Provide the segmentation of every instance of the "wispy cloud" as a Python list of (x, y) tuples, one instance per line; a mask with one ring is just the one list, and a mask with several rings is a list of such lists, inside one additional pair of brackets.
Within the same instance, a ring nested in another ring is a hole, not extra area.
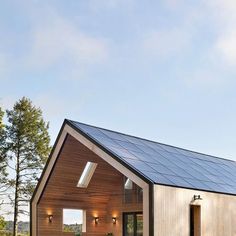
[(235, 29), (236, 23), (236, 1), (232, 0), (210, 0), (206, 2), (207, 11), (211, 12), (212, 16), (214, 20), (216, 38), (212, 48), (212, 53), (222, 59), (223, 65), (220, 66), (235, 66), (236, 64), (236, 27)]
[[(199, 86), (208, 88), (209, 86), (220, 87), (224, 84), (228, 84), (231, 80), (236, 62), (236, 13), (236, 1), (232, 0), (217, 0), (201, 1), (197, 4), (183, 4), (182, 0), (170, 0), (162, 2), (167, 9), (167, 12), (176, 13), (183, 12), (177, 22), (167, 26), (164, 30), (157, 27), (145, 34), (143, 45), (146, 56), (151, 56), (157, 61), (167, 61), (178, 68), (175, 74), (176, 78), (180, 78), (185, 83), (189, 86)], [(179, 64), (178, 60), (181, 56), (185, 64)]]
[(29, 50), (24, 59), (26, 63), (26, 67), (34, 69), (38, 69), (42, 70), (54, 66), (64, 60), (70, 63), (74, 66), (77, 66), (81, 64), (85, 64), (85, 65), (104, 62), (107, 58), (109, 53), (108, 44), (106, 39), (91, 36), (87, 34), (77, 27), (72, 23), (57, 14), (51, 10), (47, 10), (47, 20), (42, 22), (37, 22), (32, 30), (30, 38), (31, 45)]
[[(91, 67), (98, 65), (104, 65), (110, 56), (110, 44), (108, 39), (90, 32), (86, 29), (80, 27), (79, 23), (68, 16), (62, 13), (54, 6), (42, 2), (22, 0), (19, 5), (21, 13), (27, 20), (27, 27), (22, 30), (22, 35), (15, 31), (3, 31), (11, 43), (7, 43), (5, 38), (0, 40), (3, 50), (8, 54), (8, 59), (0, 50), (0, 80), (10, 72), (27, 74), (36, 73), (44, 74), (54, 70), (60, 74), (60, 78), (66, 79), (86, 77), (87, 72), (91, 71)], [(17, 3), (13, 6), (17, 8)]]
[[(232, 19), (236, 19), (236, 15), (231, 13), (235, 13), (236, 7), (236, 2), (233, 0), (210, 0), (206, 1), (202, 0), (206, 7), (207, 6), (211, 8), (211, 10), (215, 11), (215, 13), (218, 13), (218, 19), (222, 20), (223, 17), (225, 19), (223, 20)], [(209, 11), (210, 10), (209, 8), (205, 9), (205, 10)]]
[(181, 28), (173, 28), (175, 29), (165, 30), (161, 30), (163, 31), (158, 30), (149, 32), (146, 33), (144, 38), (143, 45), (144, 50), (150, 55), (158, 58), (161, 60), (169, 58), (178, 54), (182, 51), (188, 48), (190, 42), (191, 36), (188, 32)]
[(234, 32), (228, 33), (225, 35), (219, 36), (219, 37), (216, 42), (215, 47), (215, 49), (219, 52), (219, 56), (221, 56), (224, 60), (225, 63), (229, 66), (235, 66), (236, 64), (236, 28)]

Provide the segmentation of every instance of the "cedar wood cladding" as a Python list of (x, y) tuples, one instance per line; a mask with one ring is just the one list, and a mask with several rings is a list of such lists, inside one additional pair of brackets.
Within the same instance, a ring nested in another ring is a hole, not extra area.
[[(38, 235), (43, 236), (63, 235), (62, 230), (62, 208), (69, 208), (86, 209), (87, 219), (86, 226), (87, 224), (87, 236), (98, 235), (104, 235), (104, 232), (115, 231), (116, 235), (121, 235), (122, 229), (121, 225), (122, 219), (122, 212), (138, 211), (142, 211), (142, 204), (136, 205), (123, 205), (123, 175), (85, 147), (72, 137), (69, 135), (52, 173), (38, 205)], [(94, 162), (98, 164), (97, 168), (88, 188), (83, 189), (75, 187), (87, 161)], [(94, 226), (93, 216), (98, 214), (101, 222), (101, 224)], [(53, 224), (49, 224), (46, 217), (47, 212), (53, 214)], [(117, 224), (114, 226), (111, 221), (112, 215), (117, 215)]]

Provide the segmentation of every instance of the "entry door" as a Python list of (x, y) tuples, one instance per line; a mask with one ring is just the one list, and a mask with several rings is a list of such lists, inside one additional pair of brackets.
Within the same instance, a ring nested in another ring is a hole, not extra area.
[(190, 236), (201, 236), (201, 206), (195, 205), (191, 205), (190, 208)]
[(133, 212), (131, 213), (123, 213), (123, 235), (126, 236), (143, 236), (143, 214), (140, 212)]

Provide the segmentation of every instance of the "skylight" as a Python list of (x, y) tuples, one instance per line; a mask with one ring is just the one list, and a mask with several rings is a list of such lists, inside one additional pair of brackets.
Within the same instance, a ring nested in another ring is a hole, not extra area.
[(87, 188), (88, 185), (92, 177), (97, 166), (97, 164), (92, 162), (87, 162), (86, 166), (85, 167), (81, 176), (77, 185), (77, 187), (86, 188)]

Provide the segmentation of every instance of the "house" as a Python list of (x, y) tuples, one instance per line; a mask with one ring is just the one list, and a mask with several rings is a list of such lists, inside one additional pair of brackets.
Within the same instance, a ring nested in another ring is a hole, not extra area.
[(236, 162), (175, 147), (120, 133), (68, 120), (65, 120), (31, 201), (31, 236), (49, 236), (72, 235), (76, 234), (63, 231), (63, 219), (64, 209), (76, 209), (82, 211), (82, 235), (91, 236), (103, 236), (110, 232), (115, 236), (201, 236), (236, 236)]

